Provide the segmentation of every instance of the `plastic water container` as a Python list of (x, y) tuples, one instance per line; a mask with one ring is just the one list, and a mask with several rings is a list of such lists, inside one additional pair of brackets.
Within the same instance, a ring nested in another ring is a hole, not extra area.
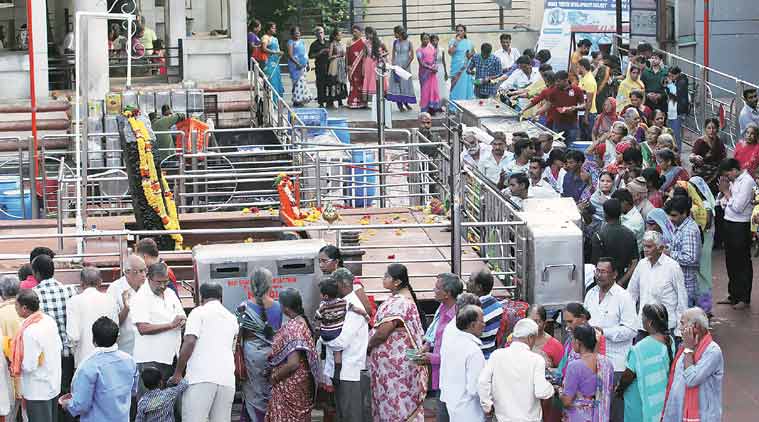
[[(345, 118), (327, 118), (327, 127), (343, 127), (348, 128), (348, 120)], [(351, 142), (350, 138), (351, 138), (349, 130), (334, 130), (335, 134), (342, 144), (350, 144)]]
[[(322, 108), (295, 108), (293, 111), (305, 126), (323, 126), (327, 125), (328, 117), (327, 109)], [(326, 132), (324, 129), (308, 129), (307, 134), (312, 137), (320, 135)], [(294, 117), (290, 115), (290, 124), (293, 124)]]
[(378, 165), (374, 164), (365, 164), (375, 162), (375, 152), (366, 150), (358, 150), (351, 152), (353, 167), (351, 167), (353, 190), (353, 207), (359, 208), (368, 207), (372, 205), (374, 201), (372, 197), (376, 195)]
[(22, 206), (21, 195), (16, 181), (16, 188), (8, 190), (0, 190), (0, 220), (15, 220), (27, 218), (31, 218), (32, 214), (32, 203), (30, 191), (24, 191), (24, 198), (23, 209)]

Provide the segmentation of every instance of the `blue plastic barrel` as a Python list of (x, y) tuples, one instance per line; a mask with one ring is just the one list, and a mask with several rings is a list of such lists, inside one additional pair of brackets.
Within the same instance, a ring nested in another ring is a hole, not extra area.
[(353, 197), (353, 207), (358, 208), (368, 207), (372, 205), (374, 201), (372, 197), (376, 195), (377, 189), (377, 176), (378, 166), (375, 164), (365, 164), (375, 162), (375, 151), (357, 150), (351, 152), (353, 165), (352, 169)]
[[(293, 111), (305, 126), (326, 126), (327, 122), (327, 110), (323, 108), (295, 108)], [(309, 136), (317, 136), (325, 133), (325, 129), (308, 129), (307, 132)], [(290, 116), (290, 123), (293, 124), (294, 117)]]
[[(32, 202), (30, 192), (24, 192), (24, 198), (23, 209), (22, 204), (20, 190), (16, 188), (14, 189), (4, 190), (0, 190), (0, 219), (5, 220), (12, 220), (23, 219), (26, 214), (27, 218), (31, 218), (32, 212)], [(24, 209), (27, 211), (24, 215)]]
[[(348, 119), (344, 118), (327, 118), (327, 126), (332, 127), (343, 127), (348, 128)], [(346, 130), (334, 130), (335, 134), (342, 144), (351, 144), (351, 139), (350, 132)]]

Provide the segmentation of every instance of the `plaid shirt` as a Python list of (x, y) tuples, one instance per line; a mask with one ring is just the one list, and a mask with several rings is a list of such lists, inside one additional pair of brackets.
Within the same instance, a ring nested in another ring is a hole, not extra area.
[(159, 388), (147, 391), (140, 399), (138, 403), (135, 422), (174, 422), (174, 405), (177, 399), (188, 387), (188, 382), (185, 378), (179, 384), (161, 389)]
[(57, 325), (63, 347), (62, 354), (65, 357), (71, 356), (70, 344), (66, 332), (66, 304), (68, 299), (77, 294), (77, 286), (73, 285), (65, 285), (52, 278), (42, 281), (33, 289), (39, 297), (40, 305), (40, 309), (55, 320)]
[[(495, 77), (500, 76), (502, 72), (500, 62), (498, 58), (491, 54), (487, 59), (484, 59), (481, 54), (477, 54), (472, 57), (469, 69), (475, 69), (475, 79), (480, 80), (489, 77)], [(480, 85), (475, 85), (475, 90), (478, 95), (482, 97), (492, 97), (497, 93), (498, 85), (483, 81)]]
[(697, 274), (699, 269), (700, 259), (700, 255), (702, 247), (700, 230), (696, 222), (689, 216), (679, 226), (675, 228), (672, 240), (669, 246), (669, 256), (679, 264), (682, 270), (684, 277), (684, 283), (687, 291), (688, 299), (688, 306), (695, 306), (696, 302), (697, 286)]

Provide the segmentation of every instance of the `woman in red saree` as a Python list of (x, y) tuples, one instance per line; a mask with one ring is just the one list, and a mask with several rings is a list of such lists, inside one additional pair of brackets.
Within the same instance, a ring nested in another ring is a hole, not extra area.
[(383, 287), (391, 291), (393, 295), (380, 305), (376, 315), (376, 323), (370, 334), (367, 364), (371, 374), (373, 422), (424, 422), (423, 404), (427, 391), (428, 367), (415, 364), (412, 360), (420, 351), (424, 333), (416, 303), (416, 297), (410, 284), (406, 267), (400, 264), (390, 264), (383, 280)]
[(364, 79), (363, 68), (363, 64), (365, 57), (365, 48), (366, 44), (362, 36), (361, 26), (357, 25), (353, 25), (352, 30), (353, 39), (348, 47), (346, 56), (348, 80), (350, 81), (350, 89), (346, 105), (350, 108), (365, 108), (367, 104), (362, 93), (362, 88)]
[(289, 318), (273, 338), (272, 349), (269, 359), (272, 389), (265, 419), (266, 422), (310, 422), (313, 405), (320, 378), (319, 362), (314, 339), (310, 325), (304, 314), (301, 296), (297, 290), (289, 288), (282, 291), (278, 298), (284, 314)]

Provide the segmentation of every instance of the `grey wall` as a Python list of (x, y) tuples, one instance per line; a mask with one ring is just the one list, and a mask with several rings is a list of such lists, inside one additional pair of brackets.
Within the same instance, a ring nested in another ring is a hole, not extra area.
[[(759, 2), (755, 0), (729, 0), (725, 1), (711, 1), (710, 26), (710, 67), (754, 83), (759, 83), (759, 68), (756, 54), (759, 49)], [(703, 0), (695, 0), (695, 6), (696, 62), (703, 63), (703, 45), (704, 37)], [(694, 0), (679, 0), (690, 2)]]

